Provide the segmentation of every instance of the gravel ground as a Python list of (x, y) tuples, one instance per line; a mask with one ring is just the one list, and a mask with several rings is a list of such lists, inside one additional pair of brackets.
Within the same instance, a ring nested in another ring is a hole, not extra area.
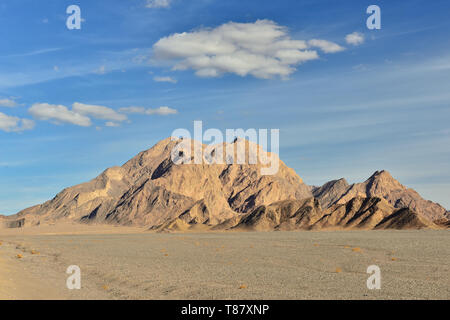
[[(164, 234), (137, 232), (122, 234), (94, 234), (92, 230), (87, 234), (56, 234), (36, 235), (12, 234), (0, 235), (0, 298), (7, 299), (355, 299), (450, 299), (450, 232), (446, 230), (392, 231), (358, 231), (211, 233)], [(67, 290), (66, 285), (66, 270), (69, 265), (77, 265), (81, 268), (82, 280), (82, 290)], [(381, 290), (369, 290), (365, 284), (369, 276), (366, 272), (369, 265), (378, 265), (381, 270)]]

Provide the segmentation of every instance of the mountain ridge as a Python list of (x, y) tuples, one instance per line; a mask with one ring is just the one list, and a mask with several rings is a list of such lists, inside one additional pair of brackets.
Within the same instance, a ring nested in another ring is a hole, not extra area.
[[(445, 226), (448, 212), (438, 204), (422, 199), (418, 193), (403, 186), (386, 171), (376, 171), (366, 182), (349, 185), (344, 178), (333, 180), (320, 187), (308, 187), (294, 170), (288, 167), (275, 155), (280, 169), (273, 175), (262, 175), (261, 170), (265, 165), (260, 163), (248, 164), (219, 163), (215, 164), (175, 164), (172, 160), (172, 151), (186, 140), (168, 138), (159, 142), (149, 149), (141, 152), (121, 166), (108, 168), (95, 178), (87, 182), (64, 189), (52, 199), (40, 204), (23, 210), (12, 216), (0, 217), (5, 227), (19, 227), (62, 222), (71, 222), (143, 226), (149, 230), (166, 231), (184, 231), (192, 229), (227, 230), (305, 230), (328, 228), (350, 228), (373, 229), (384, 219), (403, 208), (408, 208), (412, 211), (386, 225), (386, 229), (392, 225), (400, 227), (401, 221), (420, 227), (437, 228), (431, 220), (443, 220), (440, 226)], [(263, 151), (261, 147), (247, 140), (237, 139), (230, 143), (223, 143), (212, 147), (201, 144), (200, 150), (192, 149), (191, 156), (198, 152), (219, 155), (219, 146), (232, 150), (235, 157), (241, 145), (248, 156), (255, 150), (266, 157), (274, 155)]]
[[(415, 211), (431, 220), (436, 220), (448, 217), (448, 211), (440, 205), (431, 201), (423, 199), (415, 190), (404, 186), (390, 175), (389, 171), (384, 170), (374, 172), (366, 181), (360, 183), (356, 183), (348, 186), (347, 188), (337, 200), (331, 203), (328, 203), (328, 205), (345, 203), (357, 196), (370, 197), (378, 197), (386, 199), (390, 204), (399, 209), (407, 207)], [(319, 195), (318, 194), (319, 199), (324, 198)]]

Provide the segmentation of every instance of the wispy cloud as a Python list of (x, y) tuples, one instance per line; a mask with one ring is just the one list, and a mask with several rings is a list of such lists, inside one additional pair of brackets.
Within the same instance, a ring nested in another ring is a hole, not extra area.
[(148, 109), (146, 110), (146, 114), (153, 115), (153, 114), (160, 115), (170, 115), (177, 114), (178, 112), (178, 111), (169, 107), (165, 106), (161, 106), (161, 107), (154, 109)]
[[(149, 48), (136, 49), (130, 49), (114, 51), (102, 51), (102, 60), (82, 59), (77, 57), (74, 63), (65, 60), (59, 61), (47, 61), (46, 65), (42, 64), (33, 64), (27, 65), (26, 71), (15, 68), (0, 73), (0, 88), (3, 89), (46, 82), (56, 80), (66, 79), (75, 77), (95, 75), (103, 75), (118, 71), (127, 70), (139, 67), (139, 65), (133, 58), (137, 55), (144, 55), (149, 60)], [(149, 68), (146, 65), (140, 67)], [(104, 64), (106, 60), (108, 64)]]
[(146, 3), (146, 7), (149, 8), (167, 8), (171, 6), (172, 0), (147, 0)]
[(62, 50), (62, 48), (49, 48), (45, 49), (42, 49), (24, 53), (21, 53), (4, 56), (2, 57), (21, 57), (38, 55), (43, 54), (54, 52)]
[(120, 125), (120, 124), (110, 121), (109, 121), (105, 123), (105, 126), (108, 127), (119, 127)]
[(106, 73), (106, 67), (103, 65), (98, 68), (94, 70), (94, 73), (101, 75), (102, 75)]
[(177, 83), (177, 80), (174, 78), (168, 76), (164, 77), (155, 76), (153, 79), (154, 81), (159, 82), (166, 82), (175, 83), (173, 84)]
[(159, 115), (165, 116), (166, 115), (171, 115), (176, 114), (179, 112), (175, 109), (171, 108), (167, 106), (163, 106), (156, 108), (148, 108), (132, 106), (131, 107), (127, 107), (121, 108), (118, 110), (125, 113), (136, 114)]

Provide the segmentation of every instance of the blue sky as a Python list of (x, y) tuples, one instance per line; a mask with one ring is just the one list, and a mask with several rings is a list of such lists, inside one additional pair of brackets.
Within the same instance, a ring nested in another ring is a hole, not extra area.
[[(118, 165), (170, 135), (177, 128), (192, 129), (193, 120), (202, 120), (204, 128), (280, 128), (280, 157), (309, 184), (319, 185), (329, 180), (344, 177), (350, 182), (363, 181), (377, 170), (386, 169), (403, 184), (416, 190), (425, 197), (450, 208), (450, 26), (448, 1), (293, 1), (248, 1), (178, 0), (153, 2), (144, 0), (77, 1), (49, 0), (5, 0), (0, 6), (0, 213), (9, 214), (51, 198), (63, 188), (92, 179), (107, 167)], [(369, 30), (366, 26), (366, 7), (375, 3), (381, 7), (381, 30)], [(73, 3), (81, 8), (81, 30), (68, 30), (66, 8)], [(272, 33), (278, 33), (283, 43), (272, 40), (265, 46), (257, 46)], [(229, 40), (236, 28), (244, 28), (244, 40)], [(275, 57), (275, 46), (286, 46), (283, 58)], [(241, 55), (228, 49), (238, 42)], [(217, 58), (204, 60), (205, 54)]]

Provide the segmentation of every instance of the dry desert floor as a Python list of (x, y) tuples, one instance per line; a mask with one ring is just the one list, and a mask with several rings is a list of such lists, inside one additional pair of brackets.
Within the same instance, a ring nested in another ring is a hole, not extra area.
[[(450, 299), (450, 232), (446, 230), (389, 231), (256, 232), (186, 233), (165, 234), (148, 232), (136, 228), (85, 226), (48, 227), (0, 230), (0, 299), (7, 299)], [(81, 270), (81, 290), (69, 290), (66, 286), (67, 277), (66, 270), (69, 265), (78, 265)], [(381, 290), (369, 290), (365, 284), (369, 276), (366, 272), (369, 265), (378, 265), (381, 270)]]

